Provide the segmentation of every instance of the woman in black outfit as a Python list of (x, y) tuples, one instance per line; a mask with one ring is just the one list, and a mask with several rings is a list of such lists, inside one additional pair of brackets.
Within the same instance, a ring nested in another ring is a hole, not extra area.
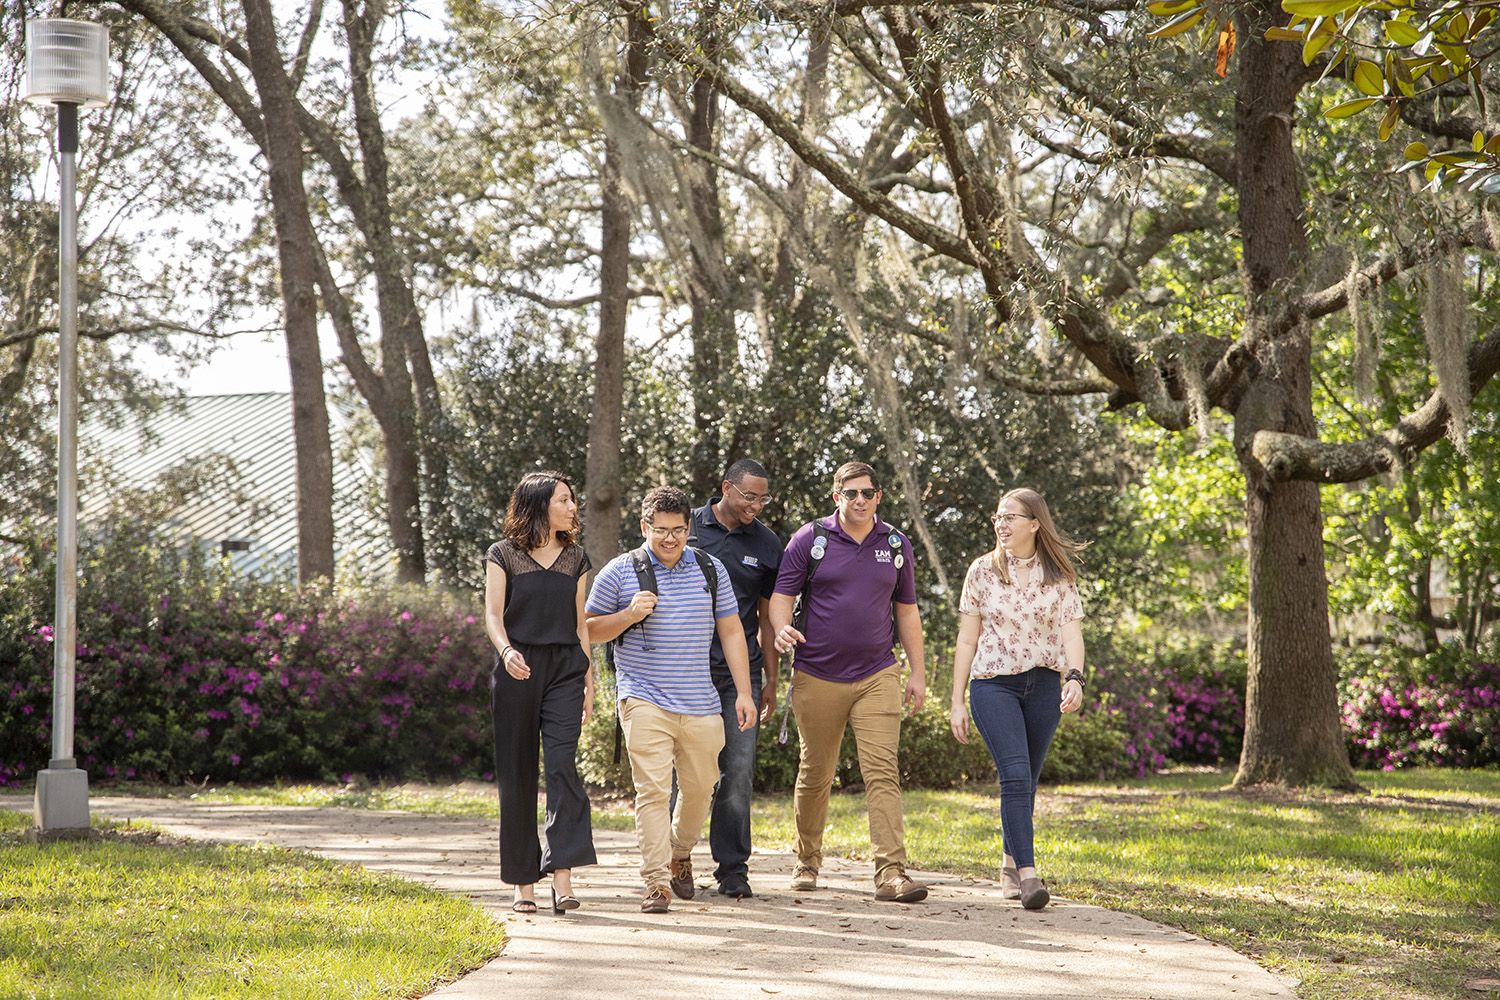
[[(559, 913), (579, 907), (570, 881), (573, 867), (597, 863), (590, 827), (590, 804), (575, 764), (581, 730), (593, 712), (594, 682), (584, 607), (589, 560), (578, 542), (577, 507), (569, 479), (556, 472), (528, 473), (513, 490), (504, 525), (504, 539), (491, 546), (486, 555), (485, 619), (487, 631), (498, 652), (492, 677), (492, 705), (500, 811), (501, 878), (514, 887), (514, 911), (536, 913), (535, 883), (551, 872), (553, 909)], [(544, 759), (547, 797), (545, 849), (538, 841), (536, 819), (539, 739)]]

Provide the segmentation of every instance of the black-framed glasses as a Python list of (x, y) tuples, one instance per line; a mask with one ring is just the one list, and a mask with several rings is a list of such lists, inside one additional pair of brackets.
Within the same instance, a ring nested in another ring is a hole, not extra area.
[(836, 495), (841, 497), (848, 501), (853, 501), (857, 497), (861, 497), (866, 500), (873, 500), (879, 492), (878, 488), (868, 488), (856, 489), (852, 488), (835, 491)]
[(1002, 524), (1009, 525), (1019, 518), (1031, 519), (1036, 520), (1035, 516), (1027, 514), (1007, 512), (1003, 514), (994, 514), (989, 517), (992, 524), (997, 527)]
[(652, 537), (658, 539), (662, 539), (671, 538), (675, 539), (686, 538), (690, 532), (688, 526), (664, 527), (658, 527), (652, 526), (650, 530)]
[(747, 504), (754, 506), (765, 506), (774, 502), (774, 497), (770, 495), (760, 495), (752, 493), (747, 493), (742, 490), (735, 484), (726, 480), (729, 486), (733, 488)]

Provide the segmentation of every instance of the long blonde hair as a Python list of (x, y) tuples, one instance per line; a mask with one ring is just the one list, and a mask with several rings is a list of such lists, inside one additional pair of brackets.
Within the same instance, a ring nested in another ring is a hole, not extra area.
[[(1036, 537), (1038, 564), (1042, 570), (1042, 584), (1047, 585), (1076, 581), (1075, 564), (1079, 561), (1076, 553), (1088, 546), (1087, 542), (1076, 542), (1059, 532), (1052, 519), (1047, 503), (1040, 493), (1028, 488), (1016, 488), (1004, 494), (997, 504), (997, 511), (1008, 501), (1014, 500), (1025, 508), (1026, 513), (1038, 521)], [(996, 544), (990, 556), (991, 565), (1004, 584), (1011, 585), (1011, 581), (1005, 554), (997, 535)]]

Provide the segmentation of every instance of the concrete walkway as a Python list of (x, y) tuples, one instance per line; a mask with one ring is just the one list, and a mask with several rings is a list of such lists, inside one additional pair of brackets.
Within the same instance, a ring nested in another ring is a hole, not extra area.
[(211, 804), (179, 800), (102, 797), (90, 801), (95, 814), (158, 825), (177, 835), (233, 843), (272, 843), (407, 876), (472, 898), (504, 923), (508, 937), (503, 956), (431, 995), (449, 1000), (492, 1000), (561, 996), (583, 1000), (632, 1000), (654, 998), (757, 1000), (776, 995), (808, 1000), (896, 997), (1045, 998), (1049, 1000), (1246, 1000), (1256, 998), (1296, 999), (1290, 987), (1233, 950), (1134, 916), (1060, 899), (1034, 913), (1002, 898), (994, 883), (929, 872), (911, 873), (932, 887), (926, 902), (908, 905), (875, 901), (869, 865), (840, 859), (826, 863), (819, 891), (795, 894), (785, 888), (793, 858), (781, 852), (757, 852), (750, 865), (755, 898), (736, 902), (713, 892), (712, 862), (703, 846), (694, 855), (699, 894), (688, 903), (675, 899), (667, 915), (642, 915), (634, 835), (596, 831), (599, 865), (574, 874), (583, 909), (553, 916), (545, 887), (538, 887), (540, 913), (526, 917), (510, 912), (511, 894), (499, 881), (495, 823), (397, 812)]

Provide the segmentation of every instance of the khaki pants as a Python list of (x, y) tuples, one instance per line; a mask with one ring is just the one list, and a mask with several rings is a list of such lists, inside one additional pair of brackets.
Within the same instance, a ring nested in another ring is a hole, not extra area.
[[(694, 716), (669, 712), (639, 698), (627, 698), (618, 705), (636, 791), (636, 826), (641, 859), (641, 874), (647, 888), (669, 884), (669, 860), (688, 857), (700, 838), (705, 819), (709, 813), (719, 772), (718, 756), (725, 743), (724, 724), (720, 715)], [(675, 817), (669, 813), (674, 766), (677, 774), (679, 790)]]
[(800, 671), (794, 671), (790, 698), (799, 733), (800, 757), (794, 800), (797, 861), (814, 869), (821, 869), (823, 837), (826, 825), (829, 797), (846, 723), (853, 728), (860, 767), (865, 782), (870, 839), (875, 861), (877, 885), (885, 881), (894, 865), (905, 866), (902, 795), (897, 760), (902, 708), (902, 687), (898, 665), (850, 684), (824, 680)]

